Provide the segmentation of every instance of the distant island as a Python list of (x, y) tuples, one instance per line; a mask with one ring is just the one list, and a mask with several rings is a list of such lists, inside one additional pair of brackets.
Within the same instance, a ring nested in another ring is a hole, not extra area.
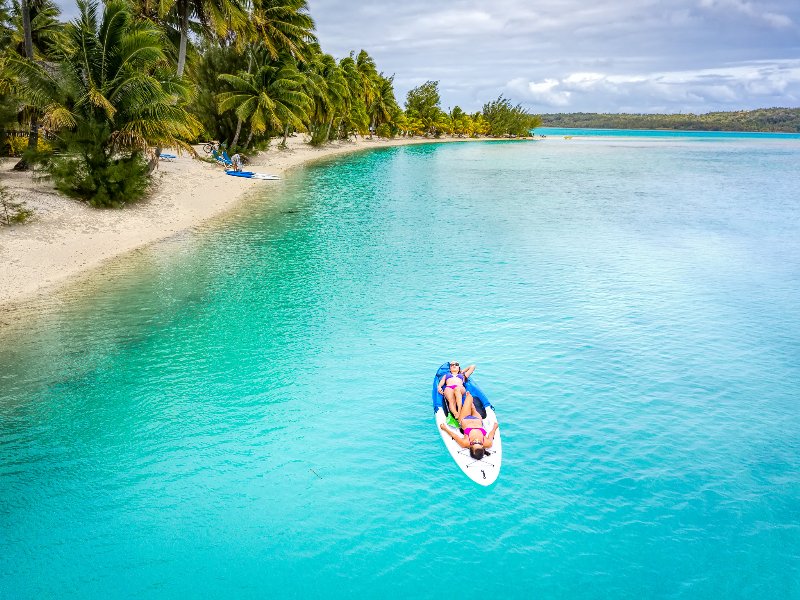
[(702, 114), (638, 114), (572, 113), (541, 114), (542, 127), (621, 129), (650, 129), (769, 132), (800, 133), (800, 108), (770, 108), (747, 111), (713, 112)]

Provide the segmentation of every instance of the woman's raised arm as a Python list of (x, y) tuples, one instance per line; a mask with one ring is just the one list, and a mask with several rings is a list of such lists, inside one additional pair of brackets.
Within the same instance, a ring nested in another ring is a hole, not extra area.
[(444, 423), (440, 423), (440, 428), (448, 434), (460, 447), (465, 448), (469, 447), (468, 441), (461, 437), (454, 434)]

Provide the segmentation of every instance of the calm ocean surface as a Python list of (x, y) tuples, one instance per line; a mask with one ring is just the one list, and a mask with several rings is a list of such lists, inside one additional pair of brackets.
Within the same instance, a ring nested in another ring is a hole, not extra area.
[(682, 138), (687, 140), (708, 139), (724, 140), (729, 139), (747, 139), (800, 140), (800, 133), (742, 132), (718, 131), (655, 130), (608, 129), (586, 128), (571, 128), (539, 127), (535, 129), (535, 135), (554, 136), (588, 136), (654, 138)]
[[(4, 325), (0, 335), (0, 598), (446, 598), (464, 594), (510, 598), (800, 598), (800, 141), (788, 139), (638, 139), (551, 140), (400, 147), (341, 157), (300, 170), (230, 216), (116, 262), (50, 301), (25, 327)], [(477, 364), (476, 380), (495, 403), (503, 430), (504, 462), (499, 481), (487, 490), (474, 485), (455, 467), (434, 428), (429, 386), (436, 368), (448, 358)]]

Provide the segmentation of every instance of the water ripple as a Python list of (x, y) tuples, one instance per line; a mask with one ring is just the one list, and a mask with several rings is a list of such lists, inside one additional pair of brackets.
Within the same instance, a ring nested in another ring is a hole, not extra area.
[[(403, 593), (426, 598), (452, 595), (458, 574), (486, 573), (487, 591), (500, 597), (800, 597), (800, 413), (797, 409), (800, 362), (800, 214), (793, 182), (800, 148), (754, 142), (686, 144), (665, 141), (657, 144), (498, 144), (399, 148), (339, 159), (296, 173), (266, 201), (117, 263), (49, 301), (27, 327), (0, 333), (0, 590), (5, 598), (209, 596), (370, 597)], [(476, 376), (499, 409), (505, 452), (502, 476), (490, 489), (474, 487), (456, 470), (434, 430), (428, 390), (433, 369), (450, 358), (479, 363)]]

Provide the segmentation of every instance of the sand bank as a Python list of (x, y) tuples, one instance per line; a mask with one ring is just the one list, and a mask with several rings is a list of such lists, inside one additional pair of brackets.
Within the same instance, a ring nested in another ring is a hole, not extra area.
[[(0, 228), (0, 305), (20, 304), (49, 293), (59, 286), (115, 257), (189, 229), (230, 209), (253, 191), (266, 189), (270, 183), (225, 176), (222, 168), (184, 155), (173, 161), (161, 161), (149, 199), (123, 209), (96, 209), (58, 194), (49, 182), (36, 180), (30, 173), (15, 173), (10, 170), (16, 159), (5, 159), (0, 166), (0, 181), (35, 214), (29, 223)], [(291, 168), (313, 160), (363, 149), (432, 142), (426, 139), (372, 140), (366, 139), (332, 144), (322, 148), (311, 147), (299, 136), (290, 139), (286, 150), (274, 148), (258, 155), (247, 168), (282, 176)]]

